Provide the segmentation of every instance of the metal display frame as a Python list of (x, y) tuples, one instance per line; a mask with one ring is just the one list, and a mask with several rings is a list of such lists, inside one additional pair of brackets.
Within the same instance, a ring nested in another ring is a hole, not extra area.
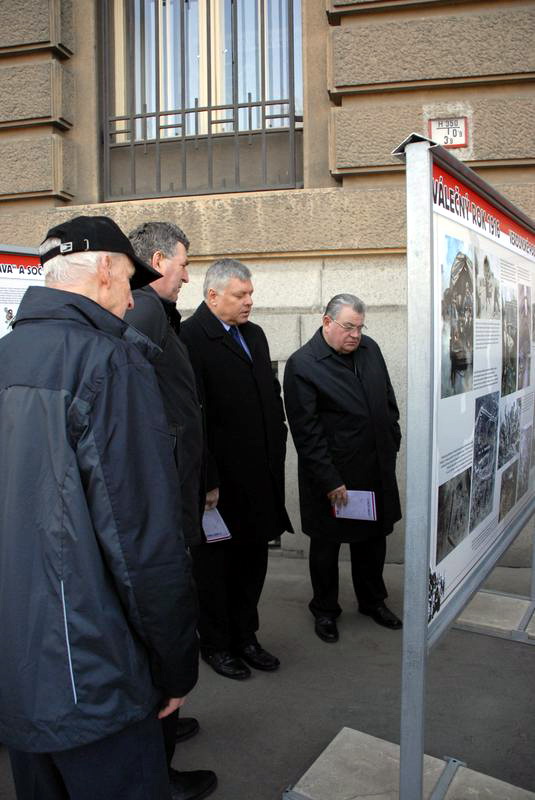
[(19, 255), (26, 255), (39, 256), (39, 252), (38, 248), (34, 248), (22, 247), (11, 245), (6, 245), (0, 244), (0, 253)]
[[(406, 161), (407, 222), (407, 345), (408, 349), (407, 444), (407, 470), (405, 572), (400, 757), (400, 800), (416, 800), (423, 797), (424, 732), (426, 676), (428, 654), (450, 627), (484, 581), (498, 560), (515, 539), (535, 512), (535, 496), (521, 508), (501, 535), (472, 568), (452, 598), (428, 626), (428, 596), (433, 487), (432, 482), (433, 434), (433, 399), (435, 367), (434, 328), (433, 198), (432, 193), (433, 164), (441, 167), (513, 220), (535, 234), (535, 223), (445, 149), (423, 136), (413, 133), (392, 153)], [(449, 758), (431, 796), (431, 800), (442, 800), (461, 761)], [(525, 614), (521, 624), (526, 627), (535, 609), (535, 553), (533, 554), (530, 613)]]

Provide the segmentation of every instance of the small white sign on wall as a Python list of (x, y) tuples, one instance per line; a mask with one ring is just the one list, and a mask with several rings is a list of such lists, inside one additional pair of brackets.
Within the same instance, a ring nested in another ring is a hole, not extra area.
[(429, 120), (429, 138), (446, 148), (453, 148), (466, 147), (468, 144), (468, 130), (467, 117), (453, 117), (448, 117), (438, 118)]

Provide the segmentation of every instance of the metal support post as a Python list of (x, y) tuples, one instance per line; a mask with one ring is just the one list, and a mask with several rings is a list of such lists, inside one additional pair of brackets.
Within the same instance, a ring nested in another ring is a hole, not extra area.
[(432, 330), (433, 288), (432, 249), (432, 160), (429, 141), (417, 141), (406, 146), (407, 224), (407, 311), (408, 391), (407, 414), (407, 474), (410, 478), (407, 489), (406, 522), (404, 614), (400, 759), (400, 800), (421, 800), (423, 789), (424, 725), (427, 647), (429, 544), (431, 483), (433, 368), (434, 359)]

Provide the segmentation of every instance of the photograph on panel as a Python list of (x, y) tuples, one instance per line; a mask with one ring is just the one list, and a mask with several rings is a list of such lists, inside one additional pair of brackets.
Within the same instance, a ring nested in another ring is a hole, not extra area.
[(446, 234), (442, 242), (441, 264), (442, 286), (442, 353), (441, 376), (441, 398), (464, 393), (471, 390), (473, 386), (474, 276), (472, 249), (462, 241)]
[(469, 528), (472, 532), (491, 512), (493, 505), (497, 453), (499, 412), (499, 392), (493, 392), (476, 399), (475, 406), (474, 445), (471, 500), (470, 509), (470, 523)]
[(518, 328), (517, 319), (518, 313), (517, 290), (515, 284), (503, 282), (501, 287), (502, 307), (502, 371), (501, 390), (502, 396), (510, 394), (516, 391), (517, 377), (517, 350)]
[(517, 501), (526, 493), (529, 487), (529, 475), (531, 459), (532, 424), (529, 427), (521, 429), (520, 440), (520, 453), (518, 474), (517, 487)]
[(509, 396), (501, 399), (500, 406), (500, 424), (499, 439), (498, 468), (500, 468), (519, 455), (520, 433), (520, 417), (521, 407), (520, 398), (516, 398)]
[(531, 358), (531, 290), (529, 286), (519, 285), (518, 290), (519, 325), (518, 334), (518, 389), (522, 389), (527, 388), (530, 384)]
[(471, 477), (472, 469), (468, 468), (439, 487), (438, 494), (437, 535), (436, 560), (437, 564), (463, 540), (468, 534)]
[(518, 460), (516, 460), (505, 468), (501, 475), (500, 497), (499, 522), (507, 515), (514, 505), (516, 501), (517, 480), (518, 466)]
[(501, 318), (500, 299), (500, 288), (498, 276), (498, 268), (497, 259), (487, 254), (483, 254), (481, 250), (475, 250), (476, 299), (476, 317), (479, 319), (499, 320)]

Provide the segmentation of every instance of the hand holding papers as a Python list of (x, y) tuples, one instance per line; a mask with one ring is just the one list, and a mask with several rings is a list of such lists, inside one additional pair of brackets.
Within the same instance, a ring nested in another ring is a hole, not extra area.
[(217, 508), (212, 509), (204, 512), (202, 523), (204, 532), (208, 543), (215, 541), (219, 541), (231, 538), (231, 535)]
[(334, 515), (338, 518), (366, 520), (375, 521), (377, 518), (376, 512), (375, 493), (372, 491), (347, 490), (347, 505), (337, 505), (333, 506)]

